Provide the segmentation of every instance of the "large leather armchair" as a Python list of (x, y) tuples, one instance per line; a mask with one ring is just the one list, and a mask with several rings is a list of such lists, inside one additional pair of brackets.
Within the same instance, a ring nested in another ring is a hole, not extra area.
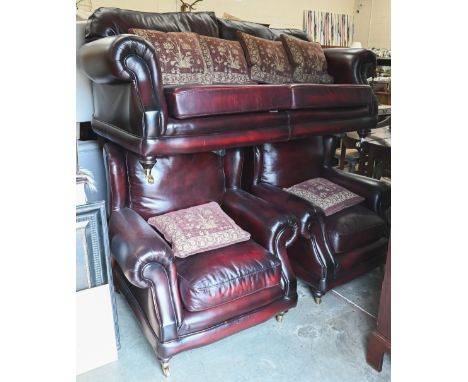
[[(390, 205), (390, 187), (382, 182), (354, 174), (346, 173), (330, 166), (339, 140), (334, 136), (325, 136), (280, 143), (272, 143), (256, 146), (245, 158), (250, 158), (253, 174), (245, 173), (244, 184), (252, 193), (295, 215), (300, 223), (299, 238), (287, 251), (296, 276), (310, 284), (316, 302), (320, 303), (322, 295), (333, 287), (341, 284), (385, 262), (389, 230), (386, 212)], [(317, 177), (325, 178), (365, 198), (363, 203), (345, 209), (329, 216), (325, 216), (322, 210), (303, 199), (284, 190), (293, 185)]]
[[(296, 280), (289, 262), (286, 249), (296, 238), (297, 224), (294, 217), (283, 213), (269, 203), (240, 189), (243, 155), (239, 148), (216, 153), (211, 152), (161, 157), (154, 167), (157, 182), (149, 185), (136, 155), (109, 142), (103, 147), (109, 190), (109, 233), (116, 289), (125, 296), (146, 337), (160, 361), (165, 375), (169, 374), (168, 360), (179, 352), (208, 344), (266, 320), (276, 315), (278, 319), (297, 303)], [(251, 234), (250, 240), (184, 258), (175, 257), (168, 243), (146, 222), (149, 217), (204, 203), (217, 201), (223, 210), (242, 228)]]

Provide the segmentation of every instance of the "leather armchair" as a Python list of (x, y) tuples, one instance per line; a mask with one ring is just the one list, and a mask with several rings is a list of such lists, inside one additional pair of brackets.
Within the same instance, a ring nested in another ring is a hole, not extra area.
[[(390, 208), (390, 187), (383, 182), (344, 172), (331, 167), (332, 160), (338, 144), (337, 138), (333, 136), (325, 136), (279, 143), (270, 143), (256, 146), (250, 154), (246, 150), (246, 158), (250, 158), (250, 165), (244, 166), (253, 168), (253, 174), (246, 173), (243, 184), (249, 186), (250, 192), (294, 215), (299, 223), (299, 238), (287, 250), (292, 268), (297, 277), (302, 279), (310, 285), (316, 302), (320, 303), (322, 295), (335, 286), (339, 285), (385, 262), (389, 230), (386, 211)], [(327, 217), (322, 210), (311, 203), (282, 189), (316, 177), (322, 177), (342, 186), (366, 199), (363, 203), (345, 209)]]
[[(161, 157), (153, 168), (157, 181), (148, 185), (138, 161), (138, 156), (107, 141), (103, 147), (109, 192), (109, 233), (116, 289), (124, 295), (161, 364), (165, 375), (169, 374), (169, 359), (179, 352), (208, 344), (266, 320), (276, 315), (278, 319), (297, 303), (296, 281), (287, 255), (286, 246), (291, 244), (297, 236), (297, 223), (292, 215), (284, 213), (269, 203), (240, 189), (243, 157), (240, 148), (218, 153), (211, 152)], [(169, 244), (147, 222), (148, 217), (204, 203), (215, 200), (227, 214), (242, 228), (251, 234), (251, 240), (183, 258), (175, 257)]]

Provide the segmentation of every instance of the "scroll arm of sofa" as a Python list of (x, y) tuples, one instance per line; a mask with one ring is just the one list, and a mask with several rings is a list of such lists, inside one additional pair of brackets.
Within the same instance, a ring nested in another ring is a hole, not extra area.
[(157, 61), (154, 47), (141, 37), (129, 34), (105, 37), (85, 44), (79, 49), (79, 62), (80, 68), (95, 84), (104, 85), (130, 84), (134, 85), (145, 110), (156, 110), (161, 111), (163, 115), (167, 117), (167, 107), (163, 88), (162, 75)]
[(334, 82), (337, 84), (368, 84), (367, 78), (372, 77), (375, 71), (376, 65), (376, 55), (371, 51), (367, 49), (337, 48), (324, 48), (324, 52), (327, 62), (327, 67), (328, 73), (334, 77)]

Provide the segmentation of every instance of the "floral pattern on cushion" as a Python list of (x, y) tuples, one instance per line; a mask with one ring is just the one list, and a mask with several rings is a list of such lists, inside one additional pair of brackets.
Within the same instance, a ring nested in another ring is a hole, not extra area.
[(272, 41), (252, 36), (242, 32), (236, 31), (237, 36), (241, 44), (245, 54), (250, 71), (250, 79), (256, 81), (266, 83), (288, 83), (292, 82), (292, 73), (289, 61), (285, 51), (280, 41)]
[(233, 41), (199, 35), (199, 39), (202, 53), (213, 83), (253, 83), (249, 78), (247, 65), (241, 45), (238, 41)]
[(224, 213), (218, 204), (213, 202), (180, 210), (149, 218), (148, 223), (154, 226), (158, 231), (162, 233), (166, 240), (171, 243), (174, 255), (183, 258), (195, 254), (227, 246), (250, 239), (250, 234), (239, 227), (235, 223), (229, 216)]
[(364, 198), (338, 185), (323, 178), (314, 178), (295, 185), (289, 188), (283, 189), (306, 200), (323, 210), (325, 215), (328, 216), (347, 208), (363, 202)]
[(156, 56), (162, 75), (163, 85), (178, 84), (191, 84), (196, 83), (207, 84), (211, 83), (203, 57), (199, 41), (195, 33), (187, 32), (162, 32), (153, 30), (132, 28), (128, 31), (143, 38), (153, 45), (156, 51)]
[(282, 33), (280, 37), (293, 69), (293, 81), (301, 83), (321, 83), (326, 84), (333, 83), (333, 77), (327, 73), (327, 62), (322, 48), (319, 43), (305, 41)]

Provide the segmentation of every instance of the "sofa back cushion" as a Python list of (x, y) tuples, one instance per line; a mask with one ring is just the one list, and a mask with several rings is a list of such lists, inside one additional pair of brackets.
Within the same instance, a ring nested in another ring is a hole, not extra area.
[(293, 81), (301, 83), (322, 83), (326, 84), (333, 83), (333, 77), (327, 73), (327, 62), (321, 46), (319, 43), (304, 41), (282, 33), (280, 37), (289, 60), (293, 69)]
[(211, 152), (158, 157), (156, 163), (152, 169), (154, 184), (149, 184), (144, 175), (144, 171), (139, 161), (139, 157), (130, 152), (126, 152), (125, 160), (127, 172), (128, 191), (127, 196), (127, 205), (146, 219), (158, 215), (173, 211), (207, 203), (212, 201), (220, 203), (225, 191), (225, 174), (223, 166), (224, 162), (223, 157)]
[(257, 37), (238, 31), (237, 35), (245, 54), (250, 73), (251, 80), (263, 83), (288, 83), (292, 82), (292, 76), (291, 67), (285, 51), (281, 42), (277, 41), (272, 41)]
[(238, 38), (236, 32), (239, 31), (250, 34), (250, 35), (270, 40), (275, 40), (275, 34), (267, 26), (257, 23), (246, 21), (239, 21), (222, 19), (218, 18), (217, 20), (219, 32), (219, 37), (229, 40), (237, 40)]
[(247, 64), (242, 47), (238, 41), (226, 40), (212, 37), (208, 37), (199, 35), (201, 49), (212, 83), (233, 83), (237, 84), (246, 83), (252, 83), (249, 77)]
[(269, 143), (262, 145), (256, 147), (255, 164), (255, 183), (266, 183), (283, 188), (287, 188), (306, 180), (320, 176), (324, 154), (323, 137), (319, 136), (309, 138), (278, 143)]
[(136, 29), (132, 28), (128, 31), (142, 37), (154, 46), (164, 85), (179, 84), (191, 84), (195, 83), (204, 84), (212, 83), (203, 57), (198, 37), (195, 33), (185, 32), (162, 32), (146, 29)]
[(86, 28), (86, 42), (99, 38), (128, 33), (129, 28), (149, 29), (167, 32), (193, 32), (202, 35), (218, 37), (219, 33), (217, 20), (214, 12), (190, 12), (182, 13), (178, 12), (164, 13), (157, 13), (128, 10), (113, 8), (101, 7), (94, 11), (94, 13), (89, 17)]

